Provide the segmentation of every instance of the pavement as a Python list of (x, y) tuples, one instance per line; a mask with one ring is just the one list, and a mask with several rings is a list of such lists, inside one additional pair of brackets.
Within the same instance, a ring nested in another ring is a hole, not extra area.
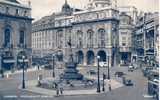
[[(12, 75), (19, 74), (23, 72), (22, 68), (21, 70), (15, 70), (14, 72), (10, 71), (6, 71), (4, 74), (5, 77), (8, 78)], [(29, 68), (26, 70), (24, 71), (27, 72), (33, 72), (39, 69), (35, 68), (37, 67), (32, 67), (34, 68)], [(41, 67), (39, 70), (42, 70)]]
[[(32, 81), (27, 81), (26, 83), (26, 87), (25, 91), (27, 91), (40, 94), (44, 95), (53, 96), (57, 96), (56, 93), (56, 91), (54, 90), (47, 89), (36, 87), (37, 83), (37, 80), (30, 80)], [(77, 90), (64, 90), (64, 91), (63, 95), (66, 96), (70, 96), (81, 95), (85, 95), (100, 94), (96, 92), (97, 90), (95, 87), (94, 89), (88, 90), (89, 89), (85, 90), (79, 90), (81, 89)], [(115, 80), (112, 80), (111, 78), (110, 82), (112, 89), (113, 90), (119, 88), (123, 86), (124, 85), (120, 83)], [(105, 85), (106, 83), (105, 88), (105, 92), (101, 92), (104, 93), (105, 93), (109, 91), (108, 88), (109, 88), (108, 85), (108, 80), (105, 80)], [(95, 77), (94, 79), (96, 79)], [(21, 86), (20, 87), (21, 89)]]
[[(114, 89), (110, 92), (100, 93), (102, 94), (83, 95), (70, 95), (56, 97), (54, 96), (44, 95), (37, 93), (35, 93), (28, 91), (20, 89), (19, 88), (19, 87), (22, 82), (22, 73), (19, 73), (11, 75), (10, 78), (8, 78), (0, 79), (0, 100), (154, 100), (152, 97), (147, 95), (147, 79), (143, 76), (141, 71), (139, 69), (132, 72), (128, 72), (126, 67), (113, 67), (110, 69), (111, 77), (112, 79), (118, 81), (116, 82), (122, 83), (122, 82), (121, 78), (114, 77), (114, 73), (117, 71), (121, 71), (127, 74), (126, 77), (130, 78), (133, 81), (134, 85), (132, 86), (124, 86)], [(36, 80), (39, 74), (43, 74), (44, 78), (53, 76), (52, 75), (52, 70), (37, 70), (35, 71), (26, 72), (25, 75), (25, 80), (28, 81)], [(95, 70), (96, 72), (97, 68), (95, 67), (83, 67), (85, 68), (80, 68), (80, 72), (86, 76), (88, 75), (86, 72), (91, 69)], [(100, 77), (102, 77), (102, 72), (107, 73), (107, 69), (100, 68)], [(56, 73), (57, 77), (59, 72), (60, 73), (63, 71), (59, 69), (56, 69)], [(14, 98), (12, 97), (17, 96), (19, 97)]]

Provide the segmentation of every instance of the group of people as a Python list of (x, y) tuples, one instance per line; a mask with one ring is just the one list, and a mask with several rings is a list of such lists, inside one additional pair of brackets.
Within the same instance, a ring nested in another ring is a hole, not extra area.
[(58, 96), (63, 95), (63, 87), (60, 83), (59, 85), (56, 83), (55, 83), (56, 95)]
[(1, 68), (0, 70), (0, 74), (1, 78), (4, 78), (4, 72)]

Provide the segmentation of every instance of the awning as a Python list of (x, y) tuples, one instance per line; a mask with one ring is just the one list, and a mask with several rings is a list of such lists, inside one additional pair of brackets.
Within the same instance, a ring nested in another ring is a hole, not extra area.
[(17, 62), (13, 59), (7, 59), (3, 60), (3, 63), (13, 63)]

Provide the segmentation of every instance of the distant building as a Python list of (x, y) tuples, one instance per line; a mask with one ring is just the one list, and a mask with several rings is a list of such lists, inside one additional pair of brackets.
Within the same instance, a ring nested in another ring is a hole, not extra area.
[(119, 56), (120, 64), (123, 65), (127, 65), (131, 64), (132, 60), (132, 36), (134, 31), (134, 27), (132, 19), (130, 16), (123, 12), (120, 14), (119, 30), (119, 35), (118, 33), (119, 37)]
[[(159, 34), (158, 36), (159, 30), (159, 14), (157, 13), (145, 13), (144, 16), (140, 17), (139, 16), (138, 22), (136, 26), (135, 39), (135, 45), (137, 53), (137, 60), (139, 63), (144, 62), (146, 64), (151, 65), (149, 66), (154, 66), (155, 62), (156, 62), (156, 58), (160, 55), (158, 55), (159, 50), (159, 46), (157, 45), (159, 45), (158, 40), (159, 42)], [(160, 61), (157, 61), (157, 65), (158, 63)]]
[(27, 6), (19, 3), (18, 1), (14, 0), (0, 0), (0, 41), (1, 39), (0, 44), (0, 68), (7, 69), (17, 68), (18, 66), (18, 55), (22, 53), (22, 54), (26, 54), (28, 59), (30, 59), (31, 55), (31, 24), (32, 20), (31, 15), (31, 10), (30, 6)]

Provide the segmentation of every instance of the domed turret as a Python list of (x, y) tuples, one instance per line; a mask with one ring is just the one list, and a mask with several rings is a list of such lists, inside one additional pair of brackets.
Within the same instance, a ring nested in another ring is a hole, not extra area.
[(62, 13), (67, 14), (71, 14), (72, 10), (72, 9), (68, 3), (67, 4), (67, 0), (65, 0), (65, 3), (62, 7)]

